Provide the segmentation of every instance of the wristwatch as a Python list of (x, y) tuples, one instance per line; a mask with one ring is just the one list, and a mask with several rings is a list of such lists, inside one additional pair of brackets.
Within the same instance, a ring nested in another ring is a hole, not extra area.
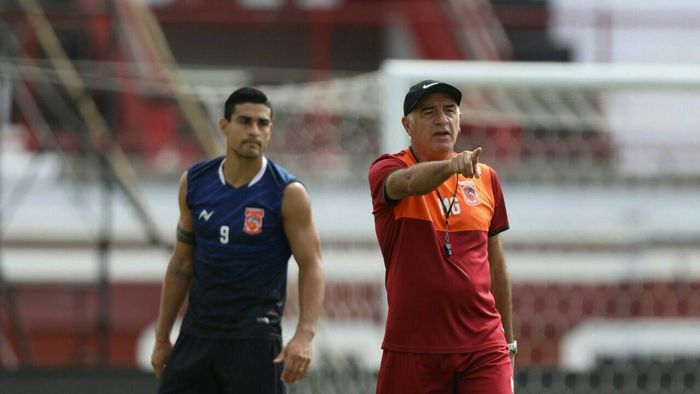
[(514, 355), (518, 353), (517, 339), (512, 341), (513, 342), (507, 343), (507, 347), (510, 353)]

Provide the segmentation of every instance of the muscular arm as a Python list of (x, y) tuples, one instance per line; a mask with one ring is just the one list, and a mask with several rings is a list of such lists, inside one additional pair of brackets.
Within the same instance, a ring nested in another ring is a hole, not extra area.
[(496, 302), (496, 306), (501, 316), (506, 339), (509, 343), (513, 341), (514, 337), (512, 325), (512, 313), (511, 290), (510, 282), (506, 268), (503, 247), (499, 234), (488, 238), (488, 250), (491, 280), (491, 291), (494, 296)]
[(299, 294), (300, 316), (294, 336), (275, 360), (280, 363), (285, 357), (287, 361), (281, 379), (286, 383), (291, 383), (304, 378), (311, 360), (311, 341), (315, 333), (317, 320), (321, 310), (324, 293), (324, 278), (322, 262), (320, 254), (320, 240), (312, 218), (309, 197), (304, 187), (298, 183), (292, 183), (285, 189), (282, 207), (285, 233), (296, 261), (299, 267)]
[(162, 290), (159, 314), (156, 326), (156, 341), (151, 362), (158, 377), (159, 377), (166, 362), (172, 347), (169, 340), (171, 330), (178, 313), (182, 307), (186, 296), (191, 286), (193, 273), (193, 225), (191, 215), (185, 201), (187, 186), (187, 177), (185, 172), (180, 180), (178, 197), (180, 216), (177, 228), (177, 241), (166, 271)]
[(473, 151), (464, 151), (450, 159), (446, 160), (422, 162), (408, 168), (398, 170), (392, 173), (386, 178), (385, 187), (386, 197), (395, 201), (400, 200), (408, 196), (414, 196), (423, 195), (434, 190), (455, 173), (460, 173), (466, 177), (479, 177), (478, 165), (479, 159), (482, 149), (478, 148)]

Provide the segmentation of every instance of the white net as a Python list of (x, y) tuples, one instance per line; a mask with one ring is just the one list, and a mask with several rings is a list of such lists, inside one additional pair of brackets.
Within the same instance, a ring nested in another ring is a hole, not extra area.
[[(355, 187), (364, 182), (368, 164), (379, 152), (378, 138), (379, 134), (378, 124), (383, 108), (381, 103), (382, 79), (379, 74), (374, 73), (358, 76), (313, 83), (261, 87), (269, 97), (274, 109), (274, 137), (271, 141), (269, 154), (307, 182), (322, 185), (333, 184), (339, 186), (350, 183)], [(218, 120), (222, 113), (222, 104), (232, 91), (230, 85), (218, 88), (210, 87), (196, 89), (197, 93), (204, 103), (212, 120)]]

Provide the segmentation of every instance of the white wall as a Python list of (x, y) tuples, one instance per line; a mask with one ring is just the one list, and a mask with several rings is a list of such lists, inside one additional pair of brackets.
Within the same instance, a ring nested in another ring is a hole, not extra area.
[[(571, 48), (574, 62), (693, 64), (700, 65), (700, 0), (550, 0), (551, 12), (550, 33), (555, 40)], [(670, 172), (686, 174), (697, 174), (700, 170), (700, 161), (697, 154), (700, 144), (700, 113), (695, 110), (700, 104), (700, 92), (681, 96), (654, 92), (646, 95), (617, 94), (608, 101), (608, 112), (613, 138), (618, 147), (618, 163), (622, 172), (643, 176)], [(653, 130), (648, 125), (657, 125)]]
[[(696, 22), (700, 16), (700, 2), (694, 0), (550, 0), (551, 17), (550, 32), (553, 38), (573, 49), (574, 60), (578, 62), (595, 62), (600, 61), (658, 63), (700, 63), (700, 51), (696, 51), (700, 43), (700, 24)], [(606, 32), (605, 22), (600, 17), (610, 17), (610, 30)], [(609, 54), (604, 54), (605, 50), (604, 46), (609, 46)], [(612, 39), (608, 42), (602, 39), (606, 36)]]

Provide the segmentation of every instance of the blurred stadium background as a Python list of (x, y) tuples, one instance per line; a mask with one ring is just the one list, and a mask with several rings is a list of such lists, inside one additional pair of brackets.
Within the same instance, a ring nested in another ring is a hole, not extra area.
[[(700, 4), (693, 0), (642, 1), (506, 0), (150, 0), (1, 0), (0, 13), (0, 393), (149, 393), (157, 386), (148, 366), (162, 278), (174, 237), (177, 177), (193, 162), (223, 152), (216, 127), (224, 99), (236, 87), (252, 83), (268, 92), (275, 109), (275, 129), (269, 155), (301, 177), (307, 184), (321, 236), (328, 277), (327, 297), (309, 378), (290, 387), (290, 393), (374, 393), (385, 313), (384, 268), (376, 243), (366, 178), (368, 166), (381, 152), (399, 150), (408, 142), (400, 127), (400, 103), (408, 84), (428, 76), (450, 81), (465, 91), (460, 149), (484, 145), (484, 160), (500, 171), (512, 226), (503, 236), (513, 288), (515, 331), (521, 349), (516, 362), (517, 393), (696, 393), (700, 391), (700, 51)], [(295, 270), (292, 262), (285, 333), (290, 333), (296, 318)]]

